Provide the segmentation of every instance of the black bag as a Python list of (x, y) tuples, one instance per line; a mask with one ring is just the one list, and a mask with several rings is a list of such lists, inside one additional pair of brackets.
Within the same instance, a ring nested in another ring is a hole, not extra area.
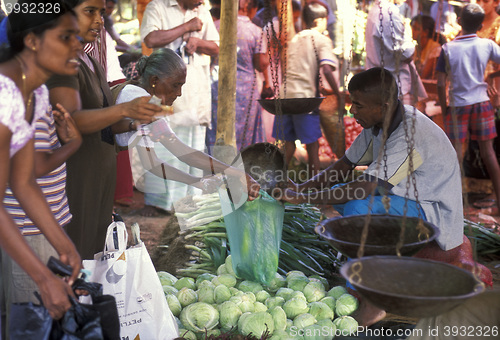
[(104, 340), (99, 312), (93, 309), (91, 305), (84, 305), (72, 298), (72, 306), (60, 320), (53, 320), (47, 310), (43, 305), (37, 305), (30, 302), (26, 303), (13, 304), (11, 308), (11, 316), (9, 326), (9, 335), (12, 340), (77, 340), (81, 339), (92, 340)]
[[(48, 311), (42, 304), (40, 295), (36, 293), (41, 305), (30, 303), (12, 304), (10, 315), (9, 332), (11, 340), (76, 340), (80, 339), (93, 340), (120, 340), (120, 327), (116, 301), (113, 295), (103, 295), (102, 284), (94, 282), (87, 282), (82, 279), (77, 279), (72, 286), (73, 291), (84, 290), (88, 292), (92, 299), (92, 304), (82, 304), (73, 298), (71, 298), (72, 307), (67, 311), (61, 320), (53, 320)], [(62, 276), (70, 276), (71, 268), (65, 265), (55, 258), (51, 257), (48, 262), (48, 267), (55, 273)]]
[(12, 340), (22, 339), (23, 340), (43, 340), (50, 339), (50, 335), (53, 320), (50, 316), (48, 311), (43, 305), (36, 305), (30, 302), (29, 303), (17, 304), (12, 304), (10, 311), (9, 334)]
[(77, 340), (81, 339), (92, 340), (104, 340), (104, 338), (101, 326), (101, 319), (98, 311), (94, 310), (91, 305), (80, 304), (79, 302), (72, 298), (71, 297), (72, 306), (64, 315), (62, 320), (53, 320), (50, 338), (52, 340)]

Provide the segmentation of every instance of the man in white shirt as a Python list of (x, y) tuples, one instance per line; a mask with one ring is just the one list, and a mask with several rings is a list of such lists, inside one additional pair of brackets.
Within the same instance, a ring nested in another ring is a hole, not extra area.
[(366, 49), (366, 68), (382, 67), (390, 71), (399, 83), (399, 90), (404, 104), (414, 105), (418, 100), (425, 99), (427, 95), (420, 78), (417, 72), (412, 58), (415, 51), (415, 46), (413, 42), (411, 28), (405, 22), (393, 0), (377, 0), (373, 4), (368, 14), (365, 33)]

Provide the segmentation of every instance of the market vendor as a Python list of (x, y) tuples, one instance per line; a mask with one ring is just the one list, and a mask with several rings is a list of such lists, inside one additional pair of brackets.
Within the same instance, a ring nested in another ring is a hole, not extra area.
[[(381, 214), (404, 215), (405, 202), (407, 206), (406, 216), (419, 217), (437, 226), (440, 233), (429, 257), (450, 263), (448, 254), (456, 254), (455, 250), (451, 250), (460, 246), (464, 240), (461, 174), (457, 156), (451, 143), (442, 129), (423, 114), (411, 106), (403, 105), (398, 99), (398, 89), (395, 79), (389, 71), (378, 67), (356, 74), (351, 80), (348, 88), (352, 103), (351, 112), (363, 130), (342, 158), (305, 183), (298, 185), (291, 182), (287, 190), (275, 189), (274, 196), (293, 203), (331, 204), (343, 215)], [(363, 325), (369, 325), (381, 319), (386, 314), (371, 308), (359, 323)], [(368, 166), (363, 174), (357, 178), (352, 177), (355, 166)], [(386, 148), (383, 147), (385, 130), (387, 134)]]
[[(403, 215), (405, 203), (407, 200), (407, 216), (421, 217), (425, 220), (436, 225), (440, 231), (437, 241), (443, 251), (449, 250), (461, 245), (463, 236), (463, 213), (461, 176), (459, 164), (452, 145), (442, 129), (419, 111), (410, 106), (404, 105), (399, 101), (396, 82), (391, 73), (384, 69), (376, 67), (353, 76), (348, 88), (352, 102), (351, 112), (363, 130), (340, 160), (334, 163), (325, 170), (305, 183), (289, 188), (282, 192), (284, 200), (295, 203), (332, 204), (343, 215), (379, 214), (387, 212), (384, 203), (384, 192), (390, 200), (387, 213), (395, 215)], [(368, 166), (361, 176), (344, 184), (339, 184), (349, 178), (356, 166)], [(385, 129), (388, 135), (384, 151), (383, 141)], [(415, 180), (415, 188), (408, 174), (412, 165), (411, 173)], [(415, 144), (409, 147), (407, 139)], [(373, 204), (369, 203), (373, 192)], [(405, 199), (407, 191), (409, 200)], [(409, 180), (409, 189), (406, 187)], [(416, 198), (418, 192), (418, 203)]]

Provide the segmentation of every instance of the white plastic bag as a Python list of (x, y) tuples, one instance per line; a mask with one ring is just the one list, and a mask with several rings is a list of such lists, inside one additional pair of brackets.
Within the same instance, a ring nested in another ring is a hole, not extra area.
[(143, 242), (126, 249), (128, 238), (127, 231), (124, 222), (114, 222), (108, 227), (104, 250), (94, 256), (94, 260), (83, 260), (83, 267), (91, 271), (90, 281), (102, 283), (103, 287), (103, 293), (113, 295), (116, 300), (121, 329), (120, 335), (121, 339), (138, 340), (167, 340), (179, 337), (177, 324), (165, 298), (161, 284), (146, 248)]

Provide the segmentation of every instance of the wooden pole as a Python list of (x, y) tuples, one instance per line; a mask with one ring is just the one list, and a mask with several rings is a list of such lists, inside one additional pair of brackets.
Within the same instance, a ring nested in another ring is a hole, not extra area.
[(222, 0), (221, 5), (220, 32), (219, 67), (218, 98), (216, 140), (213, 153), (214, 157), (226, 163), (231, 163), (236, 155), (235, 116), (237, 53), (237, 28), (238, 6), (238, 0)]

